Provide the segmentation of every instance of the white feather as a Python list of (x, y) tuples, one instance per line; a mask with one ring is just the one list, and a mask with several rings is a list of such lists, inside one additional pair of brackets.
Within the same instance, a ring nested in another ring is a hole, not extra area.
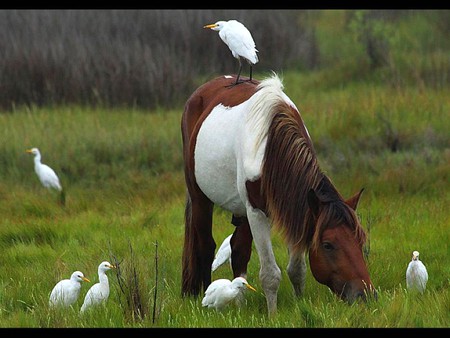
[(213, 272), (222, 265), (228, 262), (231, 264), (231, 246), (230, 242), (232, 235), (232, 234), (225, 238), (218, 250), (215, 256), (214, 260), (212, 264), (212, 272)]
[(228, 304), (234, 300), (236, 300), (240, 293), (247, 288), (253, 291), (257, 291), (250, 285), (249, 285), (245, 278), (241, 277), (237, 277), (231, 281), (227, 279), (219, 279), (212, 282), (208, 287), (205, 292), (204, 298), (202, 300), (202, 307), (213, 308), (219, 311), (225, 308)]
[(428, 273), (426, 268), (424, 264), (419, 259), (419, 252), (414, 250), (412, 258), (408, 265), (406, 272), (406, 285), (409, 290), (419, 291), (421, 294), (425, 291), (428, 280)]
[(87, 309), (105, 302), (108, 299), (110, 291), (108, 278), (105, 272), (111, 269), (116, 267), (105, 260), (98, 266), (98, 270), (99, 282), (95, 284), (90, 288), (85, 296), (83, 304), (81, 308), (80, 312), (86, 311)]
[(58, 282), (54, 287), (51, 292), (49, 299), (49, 306), (56, 306), (67, 307), (73, 304), (77, 301), (81, 288), (81, 282), (84, 281), (90, 282), (84, 275), (81, 271), (74, 271), (69, 279), (64, 279)]

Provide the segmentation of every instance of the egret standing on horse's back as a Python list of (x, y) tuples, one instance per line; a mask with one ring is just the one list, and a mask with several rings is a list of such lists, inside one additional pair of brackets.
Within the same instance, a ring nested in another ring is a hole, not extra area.
[(236, 80), (234, 84), (238, 84), (240, 75), (242, 68), (241, 57), (245, 59), (250, 65), (250, 72), (249, 81), (252, 81), (252, 65), (258, 63), (258, 59), (256, 45), (250, 32), (244, 25), (236, 20), (231, 20), (227, 21), (219, 21), (213, 24), (204, 25), (204, 28), (209, 28), (220, 33), (219, 35), (223, 42), (228, 46), (231, 51), (233, 56), (239, 61), (239, 68)]

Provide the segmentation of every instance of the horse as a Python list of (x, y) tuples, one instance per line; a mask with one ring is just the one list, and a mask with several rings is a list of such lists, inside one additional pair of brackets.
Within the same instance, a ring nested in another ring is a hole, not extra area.
[(220, 76), (205, 83), (196, 89), (186, 102), (181, 120), (185, 182), (187, 190), (184, 218), (185, 226), (182, 259), (182, 297), (199, 295), (211, 282), (211, 266), (216, 246), (212, 233), (213, 210), (215, 205), (232, 213), (231, 222), (235, 227), (231, 241), (232, 253), (231, 260), (234, 277), (242, 276), (247, 279), (247, 266), (251, 256), (253, 240), (260, 262), (259, 278), (266, 300), (269, 317), (277, 313), (277, 294), (281, 279), (281, 271), (276, 262), (271, 241), (271, 227), (280, 232), (289, 253), (287, 272), (296, 296), (301, 296), (305, 287), (306, 263), (305, 257), (308, 252), (311, 273), (318, 282), (327, 286), (342, 300), (352, 303), (358, 299), (367, 300), (369, 295), (377, 295), (371, 281), (362, 250), (367, 236), (356, 214), (356, 208), (364, 188), (345, 201), (328, 176), (320, 169), (311, 138), (298, 109), (285, 93), (281, 79), (274, 73), (261, 81), (255, 79), (230, 86), (236, 75)]

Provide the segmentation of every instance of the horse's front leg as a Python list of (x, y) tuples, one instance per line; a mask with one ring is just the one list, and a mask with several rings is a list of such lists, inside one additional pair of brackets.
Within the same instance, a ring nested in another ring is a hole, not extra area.
[(281, 271), (276, 263), (271, 241), (271, 227), (268, 219), (261, 210), (248, 207), (247, 210), (247, 215), (256, 249), (258, 253), (260, 264), (260, 271), (259, 276), (266, 299), (269, 316), (270, 317), (274, 316), (277, 311), (277, 294), (281, 280)]
[(300, 296), (303, 292), (305, 287), (306, 275), (306, 269), (305, 252), (296, 251), (290, 246), (288, 251), (290, 256), (289, 261), (287, 268), (287, 272), (293, 287), (296, 296)]

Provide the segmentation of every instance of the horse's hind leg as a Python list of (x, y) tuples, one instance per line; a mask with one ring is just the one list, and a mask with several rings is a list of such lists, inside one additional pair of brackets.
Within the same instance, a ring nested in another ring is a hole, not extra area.
[(306, 269), (305, 252), (296, 252), (290, 247), (288, 251), (290, 256), (289, 261), (287, 268), (287, 272), (293, 287), (296, 296), (300, 296), (304, 291), (306, 276)]
[(251, 255), (251, 247), (253, 238), (250, 229), (247, 217), (237, 217), (233, 215), (232, 220), (232, 224), (235, 225), (235, 230), (230, 242), (232, 251), (231, 258), (231, 263), (234, 277), (242, 276), (242, 277), (246, 278), (247, 272), (247, 268)]
[(213, 203), (207, 199), (204, 195), (197, 196), (193, 198), (188, 194), (186, 203), (185, 216), (185, 236), (183, 252), (182, 267), (182, 295), (192, 295), (197, 296), (208, 287), (211, 282), (211, 265), (214, 258), (214, 254), (216, 245), (212, 235), (212, 227)]

